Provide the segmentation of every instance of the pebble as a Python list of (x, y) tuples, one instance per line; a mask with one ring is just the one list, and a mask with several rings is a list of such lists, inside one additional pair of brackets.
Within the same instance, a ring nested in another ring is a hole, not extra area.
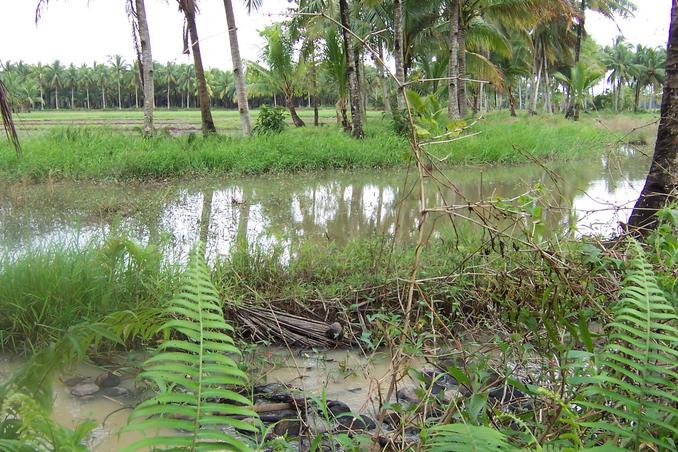
[(90, 378), (89, 377), (79, 376), (75, 376), (67, 379), (62, 382), (68, 387), (73, 387), (77, 385), (82, 383), (89, 382)]
[(107, 372), (101, 374), (96, 377), (95, 382), (100, 388), (110, 388), (118, 386), (121, 382), (121, 378), (117, 375), (111, 372)]
[(103, 394), (110, 397), (122, 397), (127, 396), (131, 393), (130, 392), (129, 390), (123, 387), (119, 386), (115, 386), (113, 387), (109, 387), (102, 390)]
[(338, 417), (343, 414), (347, 413), (351, 413), (351, 408), (346, 404), (340, 401), (327, 400), (327, 406), (330, 412), (336, 417)]
[(296, 420), (288, 419), (284, 419), (275, 424), (273, 431), (274, 434), (278, 436), (297, 437), (299, 436), (301, 429), (301, 421), (297, 419)]
[(90, 383), (83, 383), (75, 385), (71, 389), (71, 394), (76, 397), (84, 397), (91, 396), (99, 392), (100, 388), (96, 384)]
[(404, 401), (415, 404), (421, 402), (421, 397), (418, 395), (415, 387), (406, 387), (399, 389), (396, 393), (397, 402)]

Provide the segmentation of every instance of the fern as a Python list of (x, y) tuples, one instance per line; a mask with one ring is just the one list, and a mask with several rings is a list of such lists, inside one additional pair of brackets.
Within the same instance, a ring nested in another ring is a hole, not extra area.
[[(197, 250), (191, 257), (185, 276), (185, 281), (178, 294), (169, 303), (168, 314), (175, 317), (164, 324), (161, 329), (167, 334), (182, 337), (168, 340), (160, 345), (158, 354), (147, 360), (142, 377), (154, 382), (160, 390), (156, 397), (139, 404), (130, 417), (130, 424), (126, 429), (139, 431), (156, 430), (164, 432), (154, 437), (145, 438), (131, 445), (127, 450), (136, 450), (142, 448), (170, 447), (174, 450), (247, 450), (247, 446), (231, 435), (222, 431), (221, 427), (227, 426), (246, 431), (257, 431), (253, 425), (237, 418), (258, 418), (249, 407), (251, 401), (226, 386), (246, 386), (247, 377), (228, 354), (241, 355), (230, 336), (233, 330), (224, 320), (221, 304), (204, 260)], [(184, 430), (189, 435), (167, 434), (168, 430)]]
[(504, 434), (497, 430), (487, 427), (459, 423), (457, 424), (442, 425), (434, 427), (430, 430), (431, 438), (428, 449), (432, 452), (485, 452), (489, 451), (498, 452), (506, 452), (516, 450), (508, 442)]
[(624, 447), (638, 450), (645, 445), (674, 450), (676, 446), (672, 439), (678, 437), (678, 373), (676, 369), (678, 361), (678, 330), (676, 324), (678, 320), (675, 309), (658, 286), (657, 278), (640, 245), (634, 241), (631, 245), (632, 259), (625, 280), (621, 298), (614, 310), (614, 321), (608, 325), (610, 341), (598, 359), (597, 374), (588, 379), (591, 384), (584, 393), (588, 399), (579, 403), (584, 406), (605, 414), (599, 420), (582, 424), (621, 439)]

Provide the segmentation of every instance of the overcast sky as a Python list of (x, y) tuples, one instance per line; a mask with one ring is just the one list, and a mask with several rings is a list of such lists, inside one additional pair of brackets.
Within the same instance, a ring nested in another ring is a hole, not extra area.
[[(78, 64), (107, 61), (109, 55), (122, 54), (129, 63), (134, 57), (131, 39), (131, 27), (125, 13), (125, 0), (52, 0), (41, 21), (36, 28), (34, 17), (36, 0), (0, 0), (0, 7), (3, 17), (0, 33), (0, 60), (23, 60), (30, 63), (50, 62), (58, 58), (65, 64), (74, 63)], [(635, 18), (613, 22), (592, 13), (587, 16), (587, 30), (600, 44), (609, 45), (620, 30), (631, 43), (649, 46), (666, 46), (670, 16), (671, 0), (636, 0), (640, 6)], [(175, 6), (175, 0), (146, 0), (154, 59), (160, 61), (191, 62), (189, 57), (182, 55), (182, 17)], [(198, 21), (203, 59), (207, 67), (231, 68), (224, 9), (222, 0), (200, 0), (201, 10)], [(262, 43), (257, 31), (280, 18), (289, 6), (287, 0), (265, 0), (261, 11), (248, 15), (240, 0), (234, 0), (242, 57), (253, 60), (259, 56)]]

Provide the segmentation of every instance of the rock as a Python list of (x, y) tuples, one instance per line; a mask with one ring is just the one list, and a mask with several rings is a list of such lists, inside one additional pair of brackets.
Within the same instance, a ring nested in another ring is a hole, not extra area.
[(340, 401), (327, 400), (327, 407), (332, 414), (337, 418), (341, 415), (347, 413), (351, 413), (351, 408), (346, 404)]
[(270, 384), (258, 385), (254, 386), (254, 395), (261, 395), (268, 396), (276, 394), (282, 394), (286, 393), (289, 394), (290, 390), (295, 389), (286, 386), (280, 383), (268, 383)]
[(273, 433), (278, 436), (294, 437), (298, 437), (300, 433), (302, 424), (300, 420), (284, 419), (279, 422), (275, 425), (273, 429)]
[(82, 383), (91, 382), (91, 380), (89, 377), (81, 376), (75, 376), (67, 379), (63, 381), (64, 385), (68, 387), (73, 387), (77, 385)]
[(396, 393), (396, 398), (398, 402), (405, 401), (413, 404), (417, 404), (421, 402), (421, 397), (418, 395), (415, 387), (406, 387), (399, 389)]
[(401, 418), (400, 416), (397, 412), (391, 411), (390, 411), (385, 414), (384, 418), (384, 422), (388, 425), (394, 428), (400, 427), (399, 426), (401, 422)]
[(365, 424), (365, 429), (368, 430), (372, 430), (376, 429), (377, 425), (374, 419), (373, 420), (370, 416), (364, 415), (360, 416)]
[(325, 335), (328, 339), (332, 339), (338, 341), (342, 339), (344, 334), (342, 325), (338, 322), (333, 322), (328, 328), (325, 333)]
[(442, 393), (442, 397), (440, 399), (444, 404), (448, 404), (452, 402), (461, 398), (462, 394), (458, 389), (450, 388), (451, 389), (447, 389)]
[(342, 432), (351, 432), (362, 431), (366, 429), (367, 425), (360, 417), (356, 417), (352, 415), (344, 415), (337, 418), (337, 431)]
[(96, 384), (90, 383), (82, 383), (76, 385), (72, 387), (70, 392), (73, 396), (82, 398), (83, 397), (91, 396), (99, 392), (100, 388)]
[(96, 377), (95, 381), (96, 385), (102, 388), (111, 388), (117, 386), (121, 383), (121, 378), (117, 375), (111, 372), (107, 372), (101, 374)]
[(496, 387), (491, 390), (488, 395), (489, 399), (504, 404), (513, 404), (527, 399), (527, 396), (521, 391), (514, 387), (510, 385)]
[(273, 423), (278, 422), (282, 420), (291, 420), (298, 419), (298, 413), (294, 410), (279, 410), (281, 411), (276, 411), (264, 413), (260, 413), (260, 418), (262, 422), (267, 423)]
[(102, 393), (107, 396), (112, 397), (124, 397), (129, 395), (130, 391), (127, 389), (123, 387), (119, 386), (113, 386), (115, 387), (111, 387), (103, 388)]

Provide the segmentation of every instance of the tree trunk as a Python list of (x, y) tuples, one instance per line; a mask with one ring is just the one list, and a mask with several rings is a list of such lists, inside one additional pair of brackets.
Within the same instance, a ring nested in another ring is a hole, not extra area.
[(638, 112), (640, 100), (640, 81), (637, 81), (636, 84), (634, 96), (634, 107), (633, 109), (634, 113)]
[(644, 232), (653, 229), (657, 226), (656, 211), (669, 204), (678, 201), (678, 32), (678, 0), (673, 0), (672, 5), (670, 32), (667, 51), (666, 70), (659, 128), (653, 159), (646, 182), (629, 220), (629, 227)]
[(297, 127), (304, 127), (305, 125), (304, 121), (298, 116), (294, 103), (292, 95), (286, 95), (286, 104), (289, 111), (294, 124)]
[[(466, 31), (464, 27), (463, 20), (460, 13), (459, 18), (458, 40), (459, 44), (458, 48), (459, 56), (458, 73), (461, 78), (465, 77), (466, 73)], [(461, 117), (465, 117), (467, 110), (467, 90), (465, 81), (459, 81), (458, 85), (457, 83), (459, 107), (459, 113)]]
[(86, 89), (86, 100), (87, 108), (89, 111), (90, 107), (90, 99), (89, 90), (89, 86), (87, 86)]
[(382, 90), (383, 99), (384, 103), (384, 113), (392, 116), (392, 110), (390, 101), (390, 97), (388, 89), (387, 81), (387, 77), (385, 73), (385, 67), (381, 64), (384, 60), (383, 41), (379, 40), (379, 61), (375, 61), (375, 63)]
[(553, 113), (553, 109), (551, 99), (550, 85), (550, 81), (548, 63), (543, 47), (542, 48), (542, 59), (544, 70), (544, 105), (545, 113), (549, 115)]
[(542, 66), (540, 63), (538, 56), (535, 56), (535, 78), (533, 83), (530, 101), (530, 108), (529, 112), (532, 116), (537, 114), (537, 108), (539, 89), (540, 84), (541, 80)]
[(153, 117), (154, 99), (155, 93), (153, 71), (154, 73), (150, 36), (145, 6), (145, 0), (136, 0), (136, 16), (139, 33), (141, 52), (141, 59), (142, 69), (141, 67), (144, 104), (144, 123), (143, 134), (147, 137), (153, 134), (154, 129), (153, 122)]
[(511, 117), (517, 117), (516, 111), (515, 108), (515, 101), (511, 84), (509, 84), (508, 87), (508, 93), (509, 99), (508, 97), (510, 113)]
[(404, 88), (405, 79), (403, 61), (403, 47), (402, 16), (402, 0), (394, 0), (394, 32), (395, 36), (394, 43), (394, 56), (396, 68), (396, 78), (400, 86), (397, 87), (397, 101), (398, 113), (402, 112), (406, 107)]
[(216, 133), (216, 130), (210, 108), (210, 102), (201, 55), (199, 39), (195, 17), (195, 7), (194, 0), (184, 0), (184, 11), (190, 36), (191, 42), (190, 46), (192, 51), (198, 87), (202, 124), (203, 135), (207, 136), (212, 133)]
[(360, 139), (364, 137), (360, 89), (359, 83), (352, 37), (351, 32), (351, 25), (349, 15), (349, 9), (347, 0), (339, 0), (342, 28), (344, 53), (346, 60), (349, 92), (353, 127), (352, 130), (353, 137)]
[(242, 61), (240, 55), (236, 24), (231, 0), (224, 0), (224, 4), (225, 8), (229, 34), (229, 38), (234, 75), (240, 119), (242, 131), (244, 135), (251, 135), (251, 125), (248, 101)]
[(74, 87), (71, 87), (71, 109), (74, 109), (75, 100), (74, 95)]
[(59, 110), (59, 102), (58, 93), (58, 89), (59, 88), (55, 87), (55, 106), (56, 110)]
[(170, 97), (170, 80), (168, 75), (167, 92), (167, 108), (168, 110), (171, 108), (170, 105), (171, 104)]
[(460, 117), (458, 90), (459, 78), (459, 12), (460, 14), (459, 0), (452, 0), (449, 12), (449, 23), (448, 45), (449, 51), (448, 74), (449, 79), (448, 84), (448, 119), (459, 119)]

